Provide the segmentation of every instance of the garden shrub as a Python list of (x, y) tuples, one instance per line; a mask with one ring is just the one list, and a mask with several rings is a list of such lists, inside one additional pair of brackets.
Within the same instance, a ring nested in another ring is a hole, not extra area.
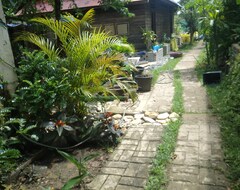
[(19, 123), (20, 120), (14, 119), (9, 119), (10, 108), (5, 108), (2, 103), (3, 98), (1, 96), (0, 99), (1, 99), (0, 106), (0, 190), (2, 186), (6, 181), (9, 173), (17, 167), (17, 162), (16, 162), (21, 156), (20, 151), (14, 148), (12, 146), (19, 141), (13, 136), (14, 132), (12, 125), (13, 124)]
[[(64, 22), (46, 18), (37, 18), (32, 20), (49, 28), (57, 35), (62, 45), (57, 48), (52, 40), (28, 32), (24, 33), (16, 39), (28, 41), (38, 46), (40, 50), (32, 52), (23, 52), (23, 58), (20, 62), (18, 71), (20, 82), (15, 98), (13, 102), (22, 117), (26, 118), (26, 127), (20, 131), (28, 131), (23, 135), (37, 136), (36, 140), (43, 143), (65, 146), (70, 143), (85, 141), (89, 135), (100, 135), (102, 131), (96, 130), (98, 133), (91, 131), (96, 129), (96, 126), (103, 131), (106, 129), (102, 122), (103, 127), (98, 127), (101, 125), (89, 125), (88, 116), (88, 103), (94, 101), (104, 101), (104, 97), (111, 95), (115, 97), (107, 84), (111, 84), (114, 80), (125, 92), (130, 92), (127, 88), (129, 83), (125, 83), (117, 79), (118, 76), (127, 76), (128, 73), (121, 68), (124, 58), (122, 54), (117, 51), (110, 51), (113, 46), (119, 44), (120, 40), (116, 37), (110, 36), (99, 29), (85, 30), (86, 26), (90, 25), (85, 23), (92, 20), (93, 10), (91, 9), (80, 20), (69, 14), (63, 16)], [(95, 120), (99, 120), (98, 116), (94, 115), (89, 116)], [(136, 97), (132, 92), (131, 97)]]
[(39, 122), (43, 121), (47, 119), (55, 112), (60, 112), (67, 108), (67, 102), (68, 98), (66, 96), (68, 91), (69, 85), (66, 76), (66, 71), (64, 71), (64, 60), (53, 61), (49, 61), (46, 56), (43, 52), (35, 51), (31, 52), (24, 49), (22, 58), (19, 64), (18, 72), (19, 82), (19, 86), (16, 95), (14, 99), (14, 104), (17, 108), (22, 117), (26, 119), (30, 122)]

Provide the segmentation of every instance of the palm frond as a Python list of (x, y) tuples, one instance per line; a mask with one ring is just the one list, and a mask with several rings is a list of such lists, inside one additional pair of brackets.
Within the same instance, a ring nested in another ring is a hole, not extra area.
[(69, 29), (60, 21), (55, 20), (51, 18), (50, 19), (48, 18), (33, 18), (35, 19), (31, 19), (31, 21), (43, 24), (44, 25), (51, 29), (59, 38), (61, 42), (63, 45), (64, 46), (66, 45), (70, 37), (69, 34)]
[(94, 9), (89, 9), (91, 10), (87, 11), (81, 19), (81, 27), (84, 27), (81, 29), (85, 29), (90, 27), (94, 20), (94, 17), (95, 13)]
[(37, 35), (33, 33), (25, 32), (25, 33), (21, 35), (16, 38), (16, 41), (22, 41), (22, 40), (30, 42), (34, 44), (40, 48), (43, 52), (47, 54), (50, 60), (56, 60), (58, 58), (60, 51), (57, 47), (56, 49), (55, 46), (49, 39), (44, 39), (46, 38)]

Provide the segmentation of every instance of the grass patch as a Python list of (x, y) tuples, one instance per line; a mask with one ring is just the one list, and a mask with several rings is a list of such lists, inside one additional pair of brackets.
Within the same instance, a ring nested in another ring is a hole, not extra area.
[[(163, 132), (162, 143), (159, 145), (156, 157), (153, 163), (153, 166), (150, 172), (149, 180), (145, 189), (148, 190), (161, 190), (165, 189), (165, 186), (167, 182), (167, 174), (166, 170), (167, 165), (171, 159), (173, 153), (176, 145), (176, 141), (178, 133), (179, 128), (182, 122), (181, 118), (178, 121), (172, 122), (166, 127), (165, 128)], [(174, 74), (174, 85), (175, 89), (173, 101), (173, 105), (172, 110), (179, 113), (180, 114), (182, 114), (184, 110), (183, 105), (183, 88), (181, 82), (180, 75), (179, 71), (175, 71)]]
[(172, 111), (178, 113), (182, 114), (184, 112), (183, 97), (183, 86), (182, 86), (180, 73), (179, 71), (175, 71), (174, 74), (174, 85), (175, 91), (173, 99), (173, 102)]
[(174, 59), (170, 59), (167, 63), (162, 66), (157, 68), (152, 71), (153, 76), (152, 83), (153, 85), (156, 84), (157, 81), (160, 74), (166, 71), (172, 71), (180, 60), (182, 59), (180, 58), (176, 58)]

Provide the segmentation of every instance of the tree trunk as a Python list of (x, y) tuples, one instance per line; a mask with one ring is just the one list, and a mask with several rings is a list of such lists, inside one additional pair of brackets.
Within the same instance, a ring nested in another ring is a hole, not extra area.
[[(9, 36), (7, 28), (0, 26), (0, 74), (3, 78), (4, 82), (6, 81), (7, 83), (6, 87), (10, 94), (12, 95), (15, 91), (15, 89), (17, 85), (17, 76), (15, 71), (15, 67), (13, 54), (12, 50)], [(5, 24), (6, 22), (5, 16), (3, 10), (2, 3), (0, 0), (0, 18)]]

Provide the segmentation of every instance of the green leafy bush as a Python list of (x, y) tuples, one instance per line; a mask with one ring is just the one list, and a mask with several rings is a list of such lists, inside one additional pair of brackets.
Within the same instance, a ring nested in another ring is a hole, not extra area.
[(46, 26), (52, 30), (58, 37), (62, 45), (57, 48), (51, 40), (35, 34), (26, 32), (16, 39), (28, 41), (38, 46), (42, 50), (31, 52), (23, 52), (23, 57), (18, 70), (20, 82), (14, 101), (14, 104), (18, 109), (21, 116), (26, 119), (26, 126), (22, 128), (19, 132), (29, 136), (36, 135), (39, 142), (47, 143), (48, 145), (52, 143), (58, 147), (68, 144), (69, 140), (72, 143), (86, 140), (86, 135), (99, 135), (99, 133), (90, 132), (96, 127), (86, 124), (85, 116), (87, 116), (88, 103), (92, 101), (104, 101), (104, 97), (115, 94), (109, 88), (107, 84), (111, 84), (112, 81), (117, 81), (117, 84), (132, 98), (135, 94), (127, 89), (129, 84), (117, 79), (119, 75), (124, 77), (129, 74), (120, 67), (124, 59), (123, 55), (117, 51), (109, 51), (112, 46), (120, 43), (119, 39), (109, 35), (100, 30), (85, 30), (91, 23), (94, 12), (91, 8), (80, 20), (69, 14), (63, 16), (64, 22), (46, 18), (37, 18), (32, 21)]
[(26, 118), (30, 122), (41, 122), (48, 119), (55, 112), (60, 112), (66, 109), (68, 97), (66, 97), (69, 88), (69, 84), (67, 80), (66, 73), (64, 70), (64, 60), (53, 61), (49, 61), (45, 56), (43, 52), (36, 51), (30, 52), (24, 50), (22, 60), (19, 64), (18, 72), (19, 80), (20, 85), (19, 86), (15, 97), (13, 101), (15, 105), (19, 111), (22, 117)]
[[(11, 119), (13, 120), (11, 120), (7, 118), (7, 114), (10, 112), (10, 108), (4, 108), (1, 102), (0, 105), (0, 189), (2, 184), (6, 181), (9, 173), (16, 168), (17, 164), (16, 160), (21, 157), (19, 150), (17, 150), (11, 147), (11, 146), (17, 142), (18, 142), (17, 139), (12, 136), (12, 131), (11, 124), (16, 123), (17, 120)], [(2, 102), (2, 97), (1, 100)]]

